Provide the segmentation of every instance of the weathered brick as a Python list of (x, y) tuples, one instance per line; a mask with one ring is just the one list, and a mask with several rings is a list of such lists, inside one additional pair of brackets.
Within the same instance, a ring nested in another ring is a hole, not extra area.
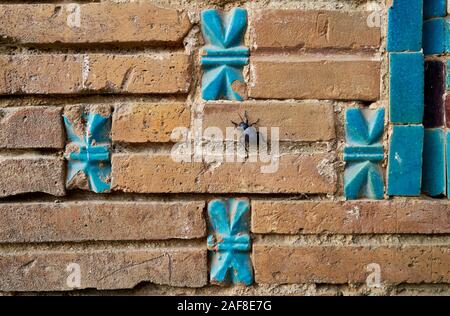
[(347, 234), (396, 234), (400, 233), (409, 234), (437, 234), (450, 233), (450, 214), (448, 210), (449, 204), (440, 200), (436, 201), (395, 199), (391, 201), (349, 201), (345, 202), (323, 201), (274, 201), (252, 200), (252, 229), (253, 233), (268, 234), (272, 233), (281, 234), (322, 234), (326, 233)]
[(10, 203), (0, 204), (0, 242), (10, 243), (15, 242), (51, 242), (74, 241), (123, 240), (162, 240), (175, 238), (180, 239), (200, 238), (206, 235), (206, 227), (203, 215), (204, 201), (178, 202), (105, 202), (96, 201), (82, 202), (50, 203)]
[(147, 193), (193, 192), (228, 193), (236, 192), (247, 193), (333, 193), (336, 189), (336, 175), (333, 163), (333, 158), (326, 154), (318, 154), (284, 155), (280, 157), (278, 170), (274, 173), (261, 173), (261, 165), (267, 166), (271, 163), (251, 162), (224, 162), (220, 165), (211, 167), (201, 162), (176, 162), (169, 155), (157, 154), (114, 154), (112, 158), (112, 189), (128, 192)]
[(380, 39), (381, 37), (380, 28), (375, 25), (370, 26), (372, 12), (357, 12), (298, 10), (269, 9), (256, 11), (252, 26), (254, 30), (253, 42), (254, 48), (259, 49), (269, 48), (316, 49), (323, 48), (356, 49), (376, 48), (380, 46)]
[(79, 92), (82, 88), (83, 66), (83, 55), (44, 54), (46, 55), (0, 55), (0, 94), (67, 94)]
[(183, 93), (188, 92), (191, 75), (189, 71), (189, 56), (182, 52), (164, 53), (148, 54), (128, 55), (94, 54), (89, 55), (85, 62), (89, 66), (89, 71), (86, 77), (85, 85), (86, 89), (100, 92), (111, 93), (125, 92), (128, 93), (156, 93), (160, 94), (175, 93)]
[(59, 149), (64, 147), (64, 129), (61, 117), (61, 108), (57, 107), (19, 107), (17, 108), (4, 108), (0, 109), (0, 148), (55, 148)]
[(235, 128), (231, 121), (240, 122), (239, 114), (243, 115), (246, 110), (251, 123), (259, 121), (256, 127), (266, 127), (270, 133), (270, 127), (279, 127), (280, 141), (328, 141), (335, 138), (334, 115), (333, 106), (328, 104), (313, 104), (315, 103), (302, 104), (297, 102), (293, 103), (277, 102), (272, 101), (268, 102), (257, 102), (233, 104), (206, 104), (204, 108), (203, 128), (216, 127), (221, 129), (224, 136), (226, 136), (226, 127)]
[(134, 143), (153, 142), (167, 142), (171, 141), (171, 134), (174, 129), (178, 127), (189, 127), (191, 118), (190, 111), (183, 102), (174, 102), (172, 103), (150, 103), (128, 104), (123, 104), (116, 106), (113, 117), (112, 136), (113, 141)]
[(251, 71), (249, 89), (249, 96), (253, 98), (278, 99), (287, 99), (291, 98), (304, 99), (325, 99), (374, 101), (380, 98), (380, 61), (364, 59), (357, 57), (309, 57), (287, 56), (252, 56), (250, 63)]
[(67, 44), (90, 43), (135, 43), (166, 44), (180, 43), (191, 26), (187, 14), (173, 9), (162, 8), (148, 3), (98, 3), (72, 4), (26, 4), (0, 5), (0, 42), (8, 43), (37, 44), (47, 44), (62, 43)]
[(200, 287), (207, 284), (207, 263), (206, 250), (194, 248), (157, 249), (125, 249), (81, 251), (55, 251), (16, 253), (6, 253), (0, 254), (0, 291), (65, 291), (74, 289), (67, 282), (72, 273), (70, 264), (75, 263), (79, 265), (81, 274), (81, 283), (79, 288), (84, 289), (88, 288), (103, 289), (123, 289), (132, 288), (141, 282), (152, 282), (150, 283), (182, 287)]
[(310, 246), (268, 245), (258, 244), (253, 246), (253, 260), (255, 271), (255, 282), (260, 283), (276, 284), (295, 283), (329, 283), (334, 284), (357, 283), (365, 283), (372, 271), (369, 265), (374, 263), (379, 265), (381, 269), (381, 282), (387, 284), (414, 283), (450, 283), (450, 270), (448, 266), (448, 261), (450, 257), (450, 249), (446, 246), (350, 246)]
[(65, 195), (64, 178), (64, 163), (62, 159), (56, 157), (46, 156), (15, 156), (17, 157), (2, 156), (0, 159), (0, 197), (14, 195), (23, 193), (42, 192), (58, 196)]
[(0, 94), (63, 94), (86, 93), (156, 93), (160, 94), (175, 93), (184, 93), (188, 91), (190, 78), (188, 70), (189, 66), (189, 57), (183, 52), (173, 53), (142, 54), (128, 55), (100, 54), (78, 54), (68, 55), (64, 54), (18, 55), (0, 55)]

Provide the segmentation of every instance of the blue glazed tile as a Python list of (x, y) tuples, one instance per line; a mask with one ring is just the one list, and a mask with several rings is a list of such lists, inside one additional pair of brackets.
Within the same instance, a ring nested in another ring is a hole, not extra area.
[(449, 51), (450, 45), (450, 28), (449, 30), (450, 19), (446, 18), (435, 18), (424, 22), (423, 33), (423, 51), (425, 55), (430, 55), (441, 54)]
[(419, 196), (421, 191), (422, 159), (424, 132), (423, 126), (419, 125), (410, 125), (408, 126), (393, 126), (390, 142), (387, 181), (388, 182), (387, 189), (388, 194), (394, 196)]
[(388, 25), (387, 48), (388, 52), (396, 52), (411, 51), (416, 52), (421, 51), (422, 47), (423, 0), (393, 0), (392, 6), (388, 9)]
[(424, 109), (424, 59), (422, 53), (390, 53), (390, 119), (391, 123), (408, 124), (421, 124), (423, 119)]
[(78, 135), (74, 128), (72, 123), (67, 116), (63, 116), (67, 135), (70, 141), (68, 148), (71, 148), (70, 152), (65, 156), (68, 161), (67, 186), (71, 187), (73, 181), (77, 175), (83, 174), (87, 179), (90, 190), (97, 193), (109, 192), (110, 188), (111, 160), (110, 153), (110, 146), (111, 114), (106, 117), (96, 113), (83, 113), (83, 120), (85, 120), (85, 128), (84, 135)]
[(236, 283), (248, 285), (253, 284), (253, 271), (250, 257), (251, 241), (249, 233), (250, 211), (250, 205), (248, 199), (227, 199), (225, 200), (213, 200), (208, 205), (209, 228), (210, 232), (207, 241), (207, 246), (211, 253), (211, 259), (210, 278), (213, 283)]
[(442, 17), (446, 16), (447, 12), (447, 0), (423, 0), (424, 4), (423, 11), (424, 19), (428, 19), (434, 17)]
[(445, 25), (445, 21), (442, 17), (429, 20), (425, 21), (423, 25), (423, 51), (425, 55), (441, 54), (446, 51), (445, 38), (445, 32), (446, 34)]
[(422, 185), (422, 191), (431, 196), (435, 197), (446, 193), (446, 181), (445, 150), (445, 134), (444, 129), (437, 128), (435, 129), (425, 129), (424, 137), (423, 160)]
[(231, 100), (242, 100), (242, 96), (233, 89), (233, 82), (245, 83), (242, 75), (243, 67), (249, 63), (249, 49), (244, 46), (244, 36), (247, 26), (247, 10), (239, 8), (235, 8), (228, 13), (221, 15), (218, 10), (206, 10), (202, 12), (201, 23), (202, 32), (206, 42), (201, 62), (204, 72), (202, 80), (202, 97), (206, 100), (218, 100), (222, 99)]
[(366, 197), (370, 199), (383, 199), (384, 191), (384, 185), (382, 171), (379, 165), (370, 161), (363, 161), (365, 162), (351, 163), (346, 164), (344, 175), (344, 192), (346, 199), (351, 200), (360, 199), (358, 198)]
[(385, 112), (383, 108), (373, 110), (369, 109), (350, 108), (346, 110), (346, 120), (345, 124), (346, 136), (346, 141), (347, 145), (355, 146), (372, 145), (381, 146), (381, 138), (384, 128), (384, 118)]
[(378, 164), (384, 157), (384, 152), (381, 140), (384, 128), (384, 109), (380, 109), (374, 110), (353, 108), (346, 111), (346, 120), (345, 124), (346, 136), (346, 145), (344, 149), (344, 160), (346, 164), (344, 175), (344, 194), (347, 199), (357, 199), (363, 197), (367, 197), (373, 199), (382, 199), (384, 194), (384, 183), (381, 169)]
[(450, 199), (450, 159), (448, 159), (450, 156), (450, 131), (447, 131), (446, 136), (446, 163), (447, 189), (447, 195)]

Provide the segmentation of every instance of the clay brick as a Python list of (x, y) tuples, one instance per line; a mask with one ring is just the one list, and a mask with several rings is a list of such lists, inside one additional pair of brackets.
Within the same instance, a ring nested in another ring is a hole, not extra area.
[(189, 88), (190, 75), (188, 71), (189, 65), (189, 57), (183, 52), (169, 53), (125, 55), (103, 54), (90, 54), (86, 55), (78, 54), (71, 55), (59, 54), (25, 55), (0, 55), (0, 94), (63, 94), (86, 93), (156, 93), (160, 94), (173, 93), (186, 93)]
[(262, 234), (324, 234), (328, 233), (343, 234), (437, 234), (450, 233), (450, 214), (448, 210), (448, 204), (442, 201), (406, 200), (396, 200), (389, 201), (350, 201), (344, 202), (322, 201), (252, 201), (252, 232)]
[(173, 103), (151, 103), (129, 104), (123, 104), (115, 107), (113, 118), (112, 135), (113, 141), (134, 143), (155, 142), (171, 142), (171, 134), (174, 129), (178, 127), (189, 127), (191, 119), (190, 112), (184, 103), (175, 102)]
[(86, 89), (90, 90), (108, 93), (156, 93), (160, 94), (171, 93), (186, 93), (189, 89), (191, 75), (189, 71), (189, 56), (182, 52), (168, 53), (129, 55), (91, 54), (84, 63), (89, 65), (89, 70), (85, 84)]
[(37, 44), (52, 44), (59, 43), (68, 44), (91, 43), (133, 43), (166, 44), (180, 43), (190, 28), (191, 24), (186, 14), (176, 10), (157, 7), (148, 3), (87, 3), (85, 4), (26, 4), (0, 5), (0, 42), (6, 43)]
[(255, 271), (255, 282), (260, 283), (276, 284), (297, 283), (327, 283), (334, 284), (357, 283), (364, 283), (373, 270), (368, 270), (368, 265), (375, 263), (381, 267), (381, 282), (385, 284), (416, 283), (437, 283), (450, 281), (450, 274), (448, 263), (450, 252), (447, 246), (339, 246), (310, 246), (266, 245), (258, 244), (253, 246), (253, 260)]
[(0, 148), (55, 148), (59, 149), (64, 147), (64, 129), (61, 117), (61, 108), (57, 107), (20, 107), (18, 108), (6, 108), (0, 109)]
[(257, 102), (233, 104), (206, 104), (204, 108), (203, 128), (216, 127), (221, 129), (225, 137), (227, 127), (235, 127), (230, 121), (240, 122), (239, 114), (243, 115), (246, 110), (251, 123), (259, 120), (257, 127), (266, 127), (270, 133), (270, 127), (279, 127), (280, 141), (328, 141), (335, 138), (334, 115), (333, 106), (328, 104), (317, 104), (309, 103), (307, 104), (270, 101), (271, 102)]
[(46, 54), (44, 55), (0, 55), (0, 94), (67, 94), (79, 92), (82, 89), (83, 55)]
[(318, 57), (274, 56), (253, 56), (250, 60), (250, 75), (249, 94), (250, 98), (277, 99), (288, 99), (292, 98), (303, 99), (323, 99), (376, 101), (380, 97), (380, 62), (375, 60), (365, 60), (358, 57), (346, 57), (338, 56), (322, 58)]
[(75, 241), (134, 240), (162, 240), (175, 238), (180, 239), (200, 238), (206, 236), (206, 225), (203, 217), (204, 201), (182, 202), (86, 202), (82, 202), (52, 203), (10, 203), (0, 204), (0, 242), (8, 243), (19, 242), (52, 242)]
[(0, 291), (63, 291), (72, 290), (67, 281), (73, 273), (69, 265), (75, 263), (79, 265), (81, 274), (81, 289), (91, 288), (100, 289), (125, 289), (132, 288), (142, 282), (181, 287), (201, 287), (207, 284), (207, 265), (206, 250), (193, 248), (187, 249), (160, 249), (128, 249), (77, 251), (56, 251), (17, 253), (4, 253), (0, 255), (0, 269), (2, 277), (0, 281)]
[(2, 156), (0, 159), (0, 197), (2, 197), (24, 193), (39, 192), (43, 192), (57, 196), (61, 196), (65, 194), (64, 179), (64, 163), (62, 159), (56, 157), (46, 156), (18, 156), (14, 157)]
[(269, 10), (257, 10), (251, 26), (254, 29), (253, 44), (256, 49), (272, 48), (315, 49), (325, 48), (354, 49), (379, 48), (381, 39), (380, 27), (370, 27), (369, 24), (372, 12), (357, 12), (297, 10), (285, 10), (269, 9)]
[(284, 155), (280, 157), (278, 170), (274, 173), (261, 173), (261, 165), (267, 166), (271, 163), (251, 162), (225, 162), (211, 168), (201, 162), (175, 162), (170, 155), (156, 154), (114, 154), (112, 158), (112, 189), (128, 192), (144, 193), (191, 192), (228, 193), (333, 193), (336, 189), (336, 175), (333, 163), (333, 158), (326, 154), (320, 154)]

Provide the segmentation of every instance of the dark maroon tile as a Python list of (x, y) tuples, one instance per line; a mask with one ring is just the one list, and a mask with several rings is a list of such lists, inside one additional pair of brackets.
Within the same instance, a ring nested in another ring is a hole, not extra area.
[(447, 94), (445, 97), (445, 108), (446, 124), (447, 128), (450, 128), (450, 94)]
[[(445, 63), (439, 60), (425, 61), (425, 97), (424, 118), (423, 125), (428, 128), (444, 126), (444, 120), (445, 112), (444, 114), (445, 83)], [(448, 112), (450, 109), (450, 103), (447, 108)]]

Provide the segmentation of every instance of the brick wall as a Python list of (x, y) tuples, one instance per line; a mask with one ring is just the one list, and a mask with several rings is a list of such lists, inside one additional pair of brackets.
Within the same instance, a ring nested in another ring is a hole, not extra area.
[[(432, 62), (443, 64), (447, 51), (429, 53), (424, 66), (422, 43), (422, 12), (427, 20), (445, 17), (435, 13), (445, 1), (336, 1), (152, 1), (105, 1), (0, 3), (0, 294), (48, 292), (159, 294), (214, 294), (321, 295), (450, 293), (450, 205), (447, 198), (445, 143), (434, 142), (429, 130), (438, 127), (446, 131), (444, 101), (446, 96), (443, 72), (440, 90), (433, 84), (439, 70)], [(256, 155), (247, 144), (245, 134), (260, 141)], [(235, 127), (247, 118), (255, 126)], [(438, 36), (428, 46), (447, 41)], [(437, 116), (438, 125), (428, 125)]]

